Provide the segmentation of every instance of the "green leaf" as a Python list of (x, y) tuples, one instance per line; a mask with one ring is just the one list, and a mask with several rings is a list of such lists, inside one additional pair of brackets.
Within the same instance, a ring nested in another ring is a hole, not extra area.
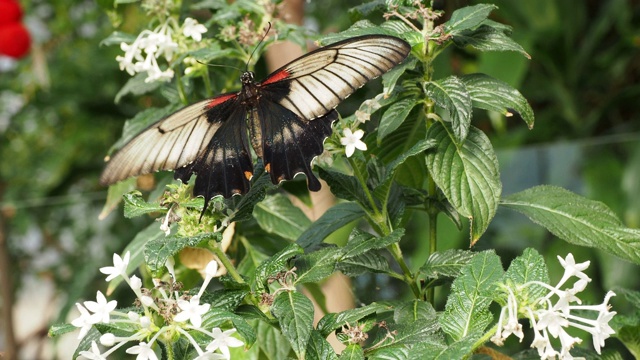
[(411, 57), (399, 65), (396, 66), (386, 73), (382, 75), (383, 91), (384, 96), (390, 96), (393, 92), (395, 90), (396, 84), (400, 77), (408, 70), (415, 68), (417, 62), (416, 58)]
[(297, 241), (298, 244), (305, 249), (309, 249), (318, 245), (328, 236), (340, 228), (356, 220), (361, 219), (364, 215), (363, 209), (355, 203), (341, 203), (332, 207), (328, 210), (318, 219), (301, 235)]
[(257, 337), (257, 341), (256, 343), (264, 353), (267, 359), (287, 359), (291, 351), (291, 346), (287, 340), (280, 331), (269, 324), (267, 322), (254, 320), (252, 322), (256, 331)]
[(51, 325), (51, 326), (48, 331), (48, 336), (52, 338), (55, 337), (71, 332), (78, 330), (79, 329), (75, 326), (70, 324), (66, 324), (65, 323), (61, 324), (57, 324)]
[(153, 274), (163, 272), (165, 268), (165, 264), (168, 258), (176, 254), (185, 247), (195, 247), (203, 241), (220, 239), (221, 235), (220, 233), (203, 233), (193, 237), (179, 237), (175, 235), (165, 236), (149, 240), (144, 247), (144, 254), (145, 262)]
[(499, 175), (498, 164), (496, 156), (489, 140), (484, 133), (472, 126), (466, 141), (461, 145), (456, 145), (451, 137), (449, 128), (439, 123), (434, 123), (428, 131), (428, 137), (437, 141), (438, 145), (436, 151), (427, 152), (427, 167), (437, 185), (445, 195), (449, 201), (460, 214), (470, 219), (471, 223), (471, 240), (472, 244), (476, 242), (488, 226), (496, 211), (502, 188)]
[(115, 31), (106, 38), (101, 41), (99, 46), (104, 46), (119, 45), (123, 42), (128, 43), (132, 43), (136, 40), (136, 36), (131, 34), (126, 33), (117, 31)]
[(335, 171), (319, 168), (319, 174), (322, 179), (326, 181), (334, 195), (339, 198), (351, 201), (356, 201), (362, 205), (368, 203), (365, 193), (363, 191), (361, 186), (356, 177)]
[(380, 311), (380, 312), (388, 310), (387, 306), (375, 302), (368, 305), (355, 309), (351, 309), (337, 313), (330, 313), (321, 318), (317, 325), (317, 330), (325, 337), (335, 330), (342, 328), (342, 326), (349, 324), (353, 326), (359, 321), (370, 315)]
[(140, 191), (135, 190), (123, 196), (124, 204), (124, 216), (127, 218), (131, 218), (139, 216), (150, 213), (164, 212), (168, 211), (166, 207), (159, 205), (159, 203), (150, 203), (145, 200), (142, 196)]
[(205, 292), (201, 299), (202, 303), (208, 303), (213, 307), (222, 310), (228, 311), (232, 311), (241, 304), (244, 298), (249, 292), (248, 290), (244, 289), (237, 290), (235, 289), (222, 289), (211, 292)]
[(530, 129), (534, 126), (534, 114), (532, 108), (519, 91), (508, 84), (502, 81), (485, 74), (471, 74), (460, 77), (465, 84), (473, 102), (473, 106), (482, 109), (495, 111), (507, 116), (511, 116), (514, 112), (523, 119)]
[(248, 193), (242, 196), (233, 196), (231, 200), (235, 202), (234, 208), (235, 210), (233, 215), (230, 220), (230, 222), (237, 222), (246, 221), (252, 219), (254, 207), (265, 198), (267, 190), (276, 187), (272, 183), (269, 176), (264, 170), (264, 168), (260, 162), (259, 165), (254, 168), (254, 175), (251, 181), (251, 187)]
[(339, 357), (339, 360), (363, 360), (365, 359), (364, 354), (364, 352), (361, 346), (357, 344), (349, 344), (342, 352)]
[(451, 14), (451, 18), (444, 24), (445, 32), (454, 35), (464, 30), (471, 29), (477, 26), (484, 21), (493, 10), (498, 8), (497, 6), (492, 4), (480, 4), (473, 6), (469, 6), (456, 10)]
[(462, 143), (466, 138), (470, 127), (472, 112), (472, 100), (464, 83), (457, 76), (451, 76), (441, 80), (426, 83), (424, 87), (425, 94), (435, 102), (439, 106), (447, 110), (449, 115), (457, 143)]
[(162, 83), (157, 81), (149, 82), (144, 82), (147, 78), (147, 72), (143, 73), (139, 73), (132, 77), (127, 82), (116, 95), (115, 99), (115, 103), (119, 103), (121, 99), (125, 96), (130, 94), (136, 96), (142, 95), (154, 91), (160, 87)]
[(378, 137), (377, 141), (380, 142), (388, 135), (397, 129), (404, 121), (412, 110), (419, 102), (414, 98), (407, 98), (394, 103), (383, 113), (378, 129)]
[[(403, 354), (407, 355), (411, 354), (410, 348), (424, 343), (441, 343), (445, 341), (439, 331), (439, 327), (436, 318), (434, 317), (426, 321), (417, 321), (399, 324), (389, 324), (389, 331), (394, 331), (394, 336), (391, 341), (385, 341), (381, 345), (376, 347), (375, 350), (367, 349), (367, 358), (372, 359), (385, 359), (387, 358), (410, 359)], [(376, 338), (371, 342), (376, 344), (383, 340), (387, 335), (385, 330), (380, 330)]]
[(458, 47), (463, 48), (469, 46), (481, 51), (512, 51), (520, 53), (527, 58), (531, 60), (531, 56), (516, 42), (501, 30), (488, 25), (482, 25), (476, 29), (463, 31), (453, 36), (454, 44)]
[(504, 273), (501, 265), (500, 258), (492, 251), (485, 251), (475, 255), (469, 264), (463, 268), (460, 276), (453, 282), (445, 308), (445, 312), (440, 316), (439, 320), (442, 330), (457, 341), (473, 333), (483, 332), (492, 321), (493, 317), (489, 309), (492, 299), (491, 289), (496, 282), (500, 280)]
[(420, 274), (426, 278), (437, 279), (441, 277), (447, 277), (454, 278), (459, 276), (461, 271), (477, 253), (471, 252), (473, 251), (454, 249), (451, 249), (440, 252), (434, 252), (420, 269)]
[(382, 273), (386, 273), (390, 271), (388, 260), (382, 255), (381, 250), (374, 250), (356, 256), (340, 260), (337, 264), (336, 269), (340, 271), (345, 275), (351, 277), (355, 277), (363, 274), (369, 272)]
[(262, 229), (270, 233), (278, 235), (288, 240), (295, 241), (312, 223), (297, 206), (296, 208), (287, 197), (281, 194), (276, 194), (266, 198), (255, 206), (253, 211), (254, 217)]
[(289, 260), (295, 256), (303, 254), (304, 251), (298, 244), (292, 243), (258, 266), (255, 273), (255, 285), (263, 289), (269, 277), (273, 276), (279, 272), (287, 269), (287, 264)]
[(357, 14), (361, 16), (366, 16), (375, 11), (383, 11), (387, 8), (385, 0), (375, 0), (368, 2), (364, 3), (351, 8), (348, 10), (351, 15)]
[[(527, 248), (522, 255), (513, 260), (504, 275), (504, 279), (508, 279), (516, 285), (523, 285), (532, 281), (536, 281), (544, 283), (549, 283), (549, 277), (547, 268), (543, 256), (538, 253), (535, 249)], [(524, 299), (535, 299), (543, 296), (549, 292), (544, 287), (537, 285), (530, 285), (526, 287), (522, 287), (521, 291), (516, 295)]]
[(436, 354), (438, 355), (433, 359), (443, 360), (468, 358), (469, 354), (474, 350), (474, 347), (480, 338), (482, 334), (481, 332), (477, 332), (464, 337), (464, 338), (450, 344), (440, 352)]
[(98, 219), (102, 220), (106, 218), (117, 206), (121, 202), (124, 195), (130, 192), (136, 188), (136, 177), (132, 177), (125, 180), (121, 181), (109, 186), (107, 194), (107, 198)]
[(415, 322), (416, 321), (422, 322), (433, 321), (436, 317), (436, 311), (430, 303), (419, 300), (410, 300), (398, 305), (394, 310), (394, 322), (399, 324)]
[(301, 256), (296, 259), (295, 265), (298, 270), (296, 271), (297, 277), (295, 281), (296, 285), (301, 284), (318, 282), (332, 275), (335, 270), (336, 263), (340, 255), (340, 251), (338, 247), (334, 246), (329, 246)]
[(626, 228), (612, 211), (603, 203), (587, 199), (562, 188), (551, 186), (538, 186), (512, 195), (504, 199), (501, 204), (508, 208), (521, 212), (535, 222), (544, 227), (556, 236), (570, 243), (583, 246), (597, 248), (640, 265), (640, 230)]
[(406, 231), (402, 227), (394, 230), (391, 234), (381, 237), (375, 237), (369, 234), (356, 229), (353, 230), (347, 243), (342, 249), (342, 254), (341, 259), (345, 259), (360, 255), (374, 249), (382, 249), (392, 244), (399, 242)]
[(310, 339), (306, 351), (305, 359), (310, 360), (337, 360), (338, 358), (331, 345), (318, 331), (314, 330), (311, 333)]
[(80, 341), (74, 353), (72, 359), (76, 359), (80, 356), (80, 352), (85, 351), (91, 351), (91, 343), (94, 341), (99, 344), (99, 340), (102, 335), (94, 326), (87, 333)]
[(612, 320), (612, 326), (616, 332), (614, 336), (618, 338), (636, 358), (640, 358), (640, 310), (640, 291), (636, 291), (628, 289), (618, 288), (615, 291), (616, 295), (624, 297), (635, 310), (635, 313), (627, 314), (618, 313)]
[(394, 174), (398, 167), (404, 163), (410, 157), (418, 155), (422, 153), (428, 149), (433, 148), (437, 146), (437, 142), (433, 139), (425, 139), (419, 141), (408, 150), (404, 152), (390, 163), (387, 166), (387, 174)]
[(221, 327), (225, 322), (230, 322), (240, 335), (244, 338), (246, 345), (250, 347), (257, 340), (257, 336), (253, 328), (247, 323), (243, 317), (228, 311), (221, 309), (212, 306), (210, 310), (202, 316), (202, 328), (206, 328), (210, 329), (216, 327)]
[(296, 291), (283, 291), (276, 296), (272, 305), (271, 310), (274, 316), (278, 319), (283, 335), (287, 338), (298, 358), (303, 358), (306, 350), (313, 324), (313, 318), (314, 310), (313, 305), (307, 297)]

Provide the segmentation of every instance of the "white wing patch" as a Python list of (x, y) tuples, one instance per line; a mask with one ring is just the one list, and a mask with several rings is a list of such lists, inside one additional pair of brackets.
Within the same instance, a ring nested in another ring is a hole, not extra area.
[(362, 36), (356, 40), (350, 39), (336, 43), (312, 52), (284, 66), (282, 70), (289, 74), (286, 80), (290, 81), (290, 90), (288, 95), (280, 101), (281, 104), (301, 117), (309, 120), (323, 116), (338, 105), (343, 100), (370, 80), (383, 74), (405, 59), (411, 50), (410, 45), (400, 39), (394, 37), (381, 35)]
[(149, 173), (160, 170), (171, 170), (179, 168), (193, 162), (209, 142), (222, 123), (218, 122), (210, 123), (206, 117), (207, 104), (212, 100), (204, 100), (189, 106), (172, 114), (140, 133), (122, 148), (111, 158), (101, 176), (100, 183), (107, 185), (134, 176)]

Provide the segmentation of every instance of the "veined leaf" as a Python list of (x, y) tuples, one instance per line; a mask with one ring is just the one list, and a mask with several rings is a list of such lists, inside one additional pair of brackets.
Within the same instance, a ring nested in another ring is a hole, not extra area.
[[(545, 283), (549, 283), (549, 277), (547, 267), (543, 257), (535, 249), (527, 248), (522, 255), (513, 260), (504, 275), (504, 279), (510, 281), (517, 286), (525, 284), (534, 281)], [(540, 285), (531, 284), (526, 287), (523, 287), (521, 292), (516, 295), (526, 299), (535, 299), (543, 296), (549, 291)], [(506, 305), (506, 300), (503, 304)]]
[(349, 344), (342, 352), (339, 357), (339, 360), (364, 360), (364, 352), (361, 346), (357, 344)]
[(416, 65), (417, 59), (412, 57), (408, 60), (406, 60), (402, 63), (383, 75), (382, 74), (383, 90), (383, 95), (388, 96), (393, 93), (397, 82), (401, 75), (405, 73), (409, 69), (413, 69)]
[(500, 259), (492, 250), (476, 254), (469, 264), (462, 270), (462, 274), (453, 283), (444, 312), (439, 319), (442, 330), (456, 341), (460, 340), (473, 333), (483, 332), (492, 321), (493, 317), (489, 309), (492, 300), (491, 287), (502, 278), (504, 272), (501, 265)]
[(362, 205), (366, 205), (368, 204), (366, 196), (361, 187), (356, 177), (331, 170), (326, 170), (322, 168), (319, 168), (319, 174), (322, 179), (326, 181), (334, 195), (339, 198), (352, 201), (356, 201)]
[(147, 242), (144, 248), (144, 254), (145, 262), (153, 274), (164, 271), (165, 265), (168, 258), (176, 254), (185, 247), (195, 247), (202, 242), (208, 240), (215, 240), (221, 238), (221, 233), (203, 233), (193, 237), (180, 237), (175, 235), (163, 236), (151, 240)]
[(389, 310), (387, 306), (375, 302), (359, 308), (346, 310), (339, 313), (331, 313), (324, 316), (317, 324), (317, 329), (323, 336), (327, 336), (336, 329), (338, 329), (347, 324), (353, 325), (364, 318), (374, 313), (381, 311)]
[(300, 255), (304, 253), (303, 249), (298, 244), (292, 243), (259, 265), (255, 272), (255, 285), (259, 288), (264, 287), (268, 278), (283, 270), (285, 270), (287, 262), (296, 255)]
[(168, 208), (162, 206), (158, 203), (150, 203), (143, 199), (140, 191), (135, 190), (123, 196), (124, 204), (124, 216), (127, 218), (131, 218), (139, 216), (150, 213), (159, 212), (166, 212)]
[(499, 175), (497, 158), (489, 140), (482, 132), (474, 127), (470, 127), (470, 132), (465, 142), (461, 145), (456, 145), (452, 138), (451, 129), (440, 123), (434, 123), (428, 131), (428, 138), (436, 140), (438, 144), (436, 150), (427, 153), (427, 166), (434, 180), (450, 202), (460, 214), (469, 218), (471, 222), (471, 243), (475, 243), (486, 229), (495, 214), (502, 189)]
[(313, 305), (307, 297), (296, 291), (283, 291), (275, 297), (271, 310), (274, 315), (278, 320), (283, 334), (287, 339), (292, 347), (298, 358), (304, 358), (313, 325), (313, 318), (314, 310)]
[(420, 269), (420, 274), (427, 278), (437, 279), (441, 277), (458, 277), (462, 269), (466, 266), (476, 253), (468, 250), (450, 249), (445, 251), (432, 253), (427, 261)]
[(382, 249), (399, 241), (406, 231), (402, 227), (394, 230), (391, 234), (381, 237), (375, 237), (367, 233), (362, 233), (358, 230), (354, 230), (347, 244), (342, 249), (342, 254), (341, 258), (345, 259), (356, 256), (375, 249)]
[(340, 251), (338, 247), (334, 246), (329, 246), (301, 256), (296, 259), (297, 277), (294, 284), (314, 283), (322, 280), (334, 273), (337, 261), (340, 255)]
[(507, 116), (511, 116), (514, 111), (523, 119), (530, 129), (534, 126), (534, 114), (532, 108), (519, 91), (508, 84), (502, 81), (485, 74), (471, 74), (460, 77), (465, 84), (473, 102), (473, 106), (482, 109), (495, 111)]
[(302, 234), (297, 241), (298, 244), (305, 249), (313, 248), (319, 244), (328, 236), (337, 230), (353, 221), (360, 219), (364, 216), (364, 211), (360, 206), (355, 203), (342, 203), (334, 206), (329, 209)]
[(509, 196), (500, 203), (508, 208), (519, 211), (560, 238), (573, 244), (601, 249), (628, 261), (640, 264), (640, 230), (626, 228), (612, 211), (603, 203), (587, 199), (562, 188), (551, 186), (538, 186)]
[(311, 222), (300, 209), (294, 206), (288, 198), (281, 194), (276, 194), (266, 198), (255, 206), (253, 211), (254, 217), (262, 229), (270, 233), (278, 235), (288, 240), (295, 241), (311, 223)]
[(388, 135), (397, 129), (405, 120), (415, 105), (416, 106), (419, 102), (413, 98), (408, 98), (399, 101), (393, 104), (383, 113), (378, 130), (378, 137), (377, 141), (380, 142)]
[(337, 360), (338, 358), (331, 345), (318, 331), (312, 330), (309, 342), (307, 346), (305, 359), (310, 360)]
[(516, 42), (501, 30), (488, 25), (482, 25), (476, 29), (470, 30), (466, 30), (454, 35), (453, 40), (455, 45), (462, 48), (466, 46), (470, 46), (481, 51), (512, 51), (519, 52), (527, 58), (531, 60), (531, 56)]
[(451, 19), (444, 24), (446, 32), (454, 35), (464, 30), (471, 29), (477, 26), (484, 21), (493, 10), (498, 8), (497, 6), (492, 4), (480, 4), (473, 6), (469, 6), (455, 10), (451, 15)]
[(457, 76), (451, 76), (441, 80), (426, 83), (424, 87), (425, 94), (435, 102), (439, 106), (447, 110), (449, 114), (457, 143), (462, 143), (466, 138), (470, 127), (472, 112), (472, 101), (465, 84)]

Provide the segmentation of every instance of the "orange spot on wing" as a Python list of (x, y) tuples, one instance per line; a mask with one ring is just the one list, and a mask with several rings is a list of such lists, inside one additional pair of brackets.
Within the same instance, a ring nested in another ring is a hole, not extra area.
[(251, 179), (253, 175), (250, 171), (246, 171), (245, 170), (244, 175), (247, 180), (251, 180)]
[(226, 94), (214, 98), (205, 106), (208, 108), (212, 108), (223, 103), (232, 98), (236, 98), (237, 94)]
[(282, 70), (278, 72), (273, 74), (268, 78), (264, 81), (263, 80), (262, 85), (264, 85), (276, 82), (283, 80), (287, 78), (291, 75), (287, 70)]
[(270, 172), (270, 163), (267, 163), (265, 166), (265, 170), (266, 172)]

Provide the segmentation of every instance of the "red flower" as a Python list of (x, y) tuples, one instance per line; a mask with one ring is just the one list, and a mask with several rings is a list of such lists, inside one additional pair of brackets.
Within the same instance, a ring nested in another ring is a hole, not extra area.
[(31, 41), (29, 33), (21, 23), (11, 23), (0, 26), (0, 55), (4, 55), (15, 58), (19, 58), (25, 56), (29, 50)]
[(0, 0), (0, 28), (8, 24), (19, 22), (22, 16), (22, 11), (20, 6), (17, 1), (9, 0)]

